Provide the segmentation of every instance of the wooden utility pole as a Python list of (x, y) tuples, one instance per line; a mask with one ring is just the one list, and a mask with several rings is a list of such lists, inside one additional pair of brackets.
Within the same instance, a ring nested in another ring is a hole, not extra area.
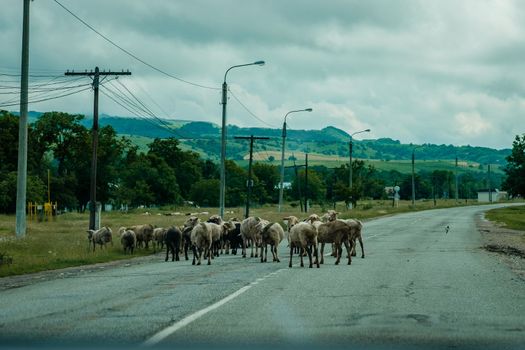
[(305, 212), (308, 212), (308, 207), (309, 209), (308, 202), (308, 153), (306, 153), (305, 156), (305, 205)]
[(253, 184), (252, 181), (252, 172), (253, 150), (253, 146), (254, 140), (266, 140), (270, 138), (268, 137), (255, 137), (252, 135), (249, 137), (243, 137), (239, 136), (233, 138), (238, 139), (249, 139), (250, 141), (250, 151), (249, 162), (248, 175), (247, 190), (247, 194), (245, 214), (245, 218), (249, 217), (250, 202)]
[(96, 185), (97, 163), (98, 133), (98, 100), (99, 92), (100, 76), (106, 76), (131, 75), (131, 72), (127, 71), (117, 72), (105, 72), (107, 71), (100, 72), (97, 66), (94, 71), (87, 72), (80, 72), (68, 71), (64, 74), (67, 76), (87, 76), (92, 77), (93, 81), (94, 97), (93, 124), (92, 131), (92, 158), (90, 184), (90, 201), (89, 206), (90, 208), (89, 229), (93, 230), (98, 229), (95, 224), (96, 202)]
[(26, 201), (27, 179), (27, 144), (28, 132), (27, 128), (28, 100), (28, 86), (29, 64), (29, 27), (30, 0), (24, 0), (23, 7), (23, 20), (22, 43), (21, 74), (20, 108), (19, 121), (18, 165), (17, 182), (16, 217), (16, 237), (21, 238), (25, 236), (26, 232)]

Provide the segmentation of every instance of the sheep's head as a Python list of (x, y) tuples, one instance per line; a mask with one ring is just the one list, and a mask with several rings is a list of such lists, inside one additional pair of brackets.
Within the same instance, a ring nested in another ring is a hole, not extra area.
[(316, 214), (312, 214), (305, 220), (308, 222), (312, 224), (313, 223), (316, 221), (321, 221), (320, 217)]
[(287, 227), (288, 233), (292, 227), (298, 223), (299, 223), (299, 219), (295, 216), (291, 215), (293, 216), (289, 216), (282, 219), (287, 222)]
[(223, 233), (227, 233), (231, 231), (235, 230), (236, 226), (235, 226), (234, 222), (230, 221), (226, 221), (222, 223), (222, 225)]
[(211, 216), (210, 216), (207, 222), (214, 223), (218, 224), (219, 225), (223, 223), (223, 221), (220, 215), (213, 215)]
[(90, 229), (90, 230), (87, 231), (87, 237), (90, 242), (93, 238), (93, 235), (95, 231)]
[(324, 214), (321, 219), (322, 219), (323, 223), (324, 222), (334, 221), (337, 220), (337, 215), (339, 214), (337, 211), (333, 210), (328, 210), (327, 213)]
[(200, 221), (200, 219), (196, 216), (191, 216), (185, 221), (184, 226), (184, 228), (192, 228), (196, 226)]

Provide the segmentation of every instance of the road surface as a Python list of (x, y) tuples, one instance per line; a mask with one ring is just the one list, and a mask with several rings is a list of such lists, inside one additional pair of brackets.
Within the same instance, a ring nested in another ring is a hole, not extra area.
[(500, 262), (497, 254), (485, 252), (474, 220), (485, 210), (494, 206), (478, 206), (417, 212), (372, 220), (364, 224), (365, 259), (354, 258), (352, 265), (333, 265), (334, 259), (328, 255), (320, 269), (300, 268), (296, 256), (293, 268), (288, 268), (288, 252), (285, 241), (280, 248), (281, 263), (260, 263), (259, 259), (224, 255), (212, 261), (212, 265), (192, 266), (190, 261), (164, 262), (161, 255), (151, 261), (68, 275), (55, 279), (0, 291), (0, 348), (12, 345), (84, 345), (174, 347), (244, 347), (284, 347), (288, 346), (386, 348), (398, 347), (523, 348), (525, 344), (525, 283)]

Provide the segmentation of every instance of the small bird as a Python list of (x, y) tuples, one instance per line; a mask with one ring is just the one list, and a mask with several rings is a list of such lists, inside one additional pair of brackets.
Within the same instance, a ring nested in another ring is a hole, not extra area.
[(450, 229), (449, 225), (447, 225), (445, 229), (445, 232), (447, 235)]

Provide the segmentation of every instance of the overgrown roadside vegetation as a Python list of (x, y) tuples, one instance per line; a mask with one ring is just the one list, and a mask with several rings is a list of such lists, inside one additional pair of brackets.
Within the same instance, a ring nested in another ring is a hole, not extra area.
[[(102, 213), (102, 225), (109, 226), (113, 231), (113, 246), (108, 245), (107, 249), (96, 248), (95, 252), (89, 251), (87, 238), (88, 214), (70, 213), (64, 214), (51, 221), (28, 220), (28, 228), (26, 237), (18, 240), (15, 235), (15, 215), (0, 215), (0, 268), (0, 277), (22, 274), (124, 259), (130, 259), (123, 252), (117, 233), (119, 227), (148, 223), (161, 227), (173, 225), (181, 226), (189, 213), (198, 213), (202, 220), (218, 212), (218, 208), (167, 208), (161, 209), (134, 210), (127, 213), (116, 212)], [(452, 207), (466, 203), (456, 204), (454, 200), (438, 200), (435, 207), (433, 200), (419, 201), (412, 207), (410, 201), (400, 201), (398, 207), (392, 207), (392, 201), (362, 201), (358, 207), (348, 211), (341, 202), (334, 208), (339, 211), (342, 218), (357, 218), (363, 220), (376, 217), (418, 210)], [(271, 221), (282, 223), (282, 218), (289, 215), (294, 215), (300, 218), (306, 217), (306, 213), (301, 213), (299, 207), (285, 206), (283, 212), (279, 213), (276, 207), (269, 205), (250, 209), (250, 215), (259, 216)], [(243, 218), (244, 208), (227, 208), (226, 218)], [(153, 247), (148, 250), (137, 248), (134, 257), (153, 254)], [(313, 206), (308, 213), (321, 213), (334, 207)], [(469, 205), (478, 203), (469, 201)], [(167, 215), (176, 213), (180, 215)]]

